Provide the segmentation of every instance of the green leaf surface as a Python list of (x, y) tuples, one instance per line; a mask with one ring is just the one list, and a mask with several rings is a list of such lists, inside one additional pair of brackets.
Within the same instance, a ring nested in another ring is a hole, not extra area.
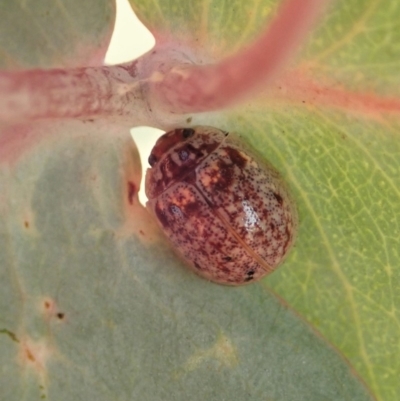
[(341, 0), (333, 3), (333, 7), (326, 19), (314, 34), (304, 50), (302, 64), (307, 66), (320, 79), (328, 79), (349, 90), (354, 91), (360, 90), (375, 95), (399, 96), (400, 73), (399, 75), (400, 33), (398, 26), (400, 11), (400, 5), (398, 1), (368, 0), (357, 0), (347, 1)]
[[(315, 110), (307, 114), (295, 107), (289, 115), (284, 112), (271, 112), (267, 119), (259, 114), (241, 118), (233, 124), (235, 128), (249, 136), (252, 140), (286, 176), (292, 187), (299, 206), (300, 224), (297, 245), (286, 264), (263, 283), (274, 289), (343, 352), (371, 386), (381, 391), (383, 400), (395, 400), (399, 393), (395, 371), (400, 371), (398, 340), (399, 336), (400, 298), (397, 289), (399, 285), (399, 263), (400, 205), (399, 201), (400, 171), (398, 160), (400, 145), (397, 137), (388, 132), (383, 137), (376, 134), (383, 129), (375, 122), (363, 123), (360, 130), (360, 120), (334, 113), (319, 113)], [(268, 132), (262, 139), (255, 133)]]
[(157, 38), (164, 39), (171, 38), (175, 41), (182, 42), (195, 46), (203, 52), (216, 58), (235, 52), (252, 39), (256, 37), (259, 32), (271, 18), (276, 9), (277, 2), (273, 0), (258, 0), (242, 1), (212, 0), (191, 1), (175, 0), (165, 1), (129, 0), (135, 12), (144, 24)]
[(0, 0), (0, 68), (13, 70), (24, 68), (39, 68), (90, 65), (98, 65), (102, 63), (112, 34), (115, 18), (115, 0), (87, 0), (83, 1), (75, 0), (64, 1), (44, 0), (37, 1), (13, 0)]
[(140, 177), (139, 158), (127, 130), (95, 123), (71, 122), (34, 125), (31, 131), (51, 131), (52, 135), (10, 166), (3, 165), (0, 174), (0, 271), (2, 287), (0, 294), (0, 394), (3, 401), (45, 399), (54, 400), (216, 400), (344, 400), (361, 401), (373, 399), (348, 365), (320, 336), (260, 284), (240, 288), (222, 287), (199, 278), (179, 264), (169, 247), (164, 244), (147, 213), (139, 204), (132, 190), (138, 188)]
[[(400, 370), (400, 294), (400, 246), (400, 143), (399, 139), (400, 81), (400, 45), (398, 25), (400, 18), (400, 3), (396, 1), (362, 0), (335, 1), (288, 72), (289, 81), (283, 80), (261, 107), (259, 102), (229, 114), (221, 127), (239, 132), (282, 172), (293, 189), (299, 207), (300, 219), (299, 236), (294, 250), (284, 266), (264, 281), (265, 286), (272, 288), (341, 350), (382, 401), (400, 400), (398, 377)], [(157, 36), (173, 37), (179, 44), (184, 33), (189, 31), (190, 44), (198, 47), (198, 53), (217, 59), (250, 41), (259, 28), (272, 17), (279, 3), (275, 1), (234, 1), (212, 0), (196, 2), (196, 6), (180, 0), (146, 2), (139, 0), (131, 0), (132, 7)], [(208, 118), (204, 117), (200, 122), (209, 123)]]

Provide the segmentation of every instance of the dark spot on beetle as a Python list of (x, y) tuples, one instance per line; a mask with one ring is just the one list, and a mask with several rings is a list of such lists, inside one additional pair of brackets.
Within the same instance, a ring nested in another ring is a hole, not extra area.
[[(162, 178), (158, 180), (154, 185), (160, 188), (155, 188), (154, 191), (155, 197), (173, 182), (185, 181), (185, 177), (192, 172), (203, 159), (218, 147), (218, 142), (214, 142), (211, 144), (203, 144), (198, 148), (189, 143), (185, 143), (171, 150), (167, 150), (171, 153), (166, 153), (162, 160), (161, 159), (159, 169), (162, 175)], [(181, 160), (178, 163), (174, 160)], [(175, 156), (174, 158), (172, 157), (174, 152)], [(154, 148), (152, 153), (154, 155)]]
[(186, 161), (189, 157), (189, 153), (184, 149), (180, 151), (179, 152), (179, 159), (182, 161)]
[(196, 262), (194, 262), (194, 266), (198, 269), (201, 270), (202, 269), (200, 265)]
[(143, 230), (139, 230), (139, 233), (143, 236), (145, 236), (145, 232), (144, 234)]
[(136, 190), (136, 186), (133, 182), (129, 181), (128, 182), (128, 198), (129, 204), (133, 205), (133, 201), (137, 191)]
[(246, 166), (247, 162), (246, 158), (243, 157), (241, 153), (237, 150), (231, 147), (226, 147), (225, 150), (230, 158), (233, 164), (237, 166), (241, 169), (242, 169)]
[(239, 194), (235, 192), (232, 195), (232, 202), (236, 204), (237, 203), (242, 203), (243, 199), (243, 198), (242, 194)]
[(195, 185), (196, 183), (196, 178), (197, 178), (195, 170), (191, 170), (184, 178), (183, 181), (189, 184)]
[(211, 173), (210, 172), (211, 180), (213, 183), (213, 178), (219, 178), (215, 181), (214, 185), (217, 190), (225, 190), (232, 185), (235, 176), (234, 167), (233, 165), (229, 165), (222, 161), (217, 162), (217, 170)]
[(168, 155), (171, 150), (176, 146), (184, 141), (184, 139), (182, 136), (182, 129), (175, 129), (166, 133), (159, 138), (153, 148), (151, 152), (159, 161), (164, 155)]
[(281, 197), (282, 196), (276, 193), (273, 193), (273, 194), (277, 201), (280, 206), (283, 204), (283, 198)]
[(264, 209), (263, 209), (261, 213), (261, 217), (263, 221), (267, 221), (271, 219), (269, 218), (270, 214), (270, 211), (266, 208)]
[[(153, 185), (153, 197), (157, 196), (167, 188), (171, 183), (175, 182), (184, 181), (186, 175), (191, 173), (196, 165), (197, 161), (190, 158), (185, 162), (178, 164), (171, 158), (171, 153), (162, 160), (158, 168), (162, 176), (160, 179), (154, 180)], [(173, 151), (175, 152), (179, 152), (178, 148)], [(179, 153), (177, 154), (179, 157)]]
[(178, 165), (172, 160), (170, 155), (168, 155), (162, 162), (160, 166), (160, 170), (163, 176), (164, 181), (165, 183), (169, 183), (172, 179), (171, 177), (175, 177), (181, 171), (181, 167)]
[(232, 261), (232, 257), (228, 256), (223, 257), (223, 260), (228, 261), (226, 262)]
[(181, 218), (183, 217), (183, 213), (181, 208), (178, 206), (174, 204), (172, 204), (169, 206), (169, 210), (172, 215), (177, 218)]
[(183, 138), (187, 139), (191, 137), (195, 134), (195, 130), (191, 128), (186, 128), (182, 130), (182, 134)]
[(155, 208), (155, 213), (158, 219), (164, 228), (165, 227), (169, 227), (169, 222), (165, 212), (164, 209), (161, 208), (158, 202), (157, 201)]
[(191, 202), (187, 204), (186, 204), (184, 208), (184, 214), (187, 216), (199, 215), (199, 211), (201, 211), (203, 207), (201, 203), (195, 202)]
[(153, 167), (157, 161), (157, 157), (152, 153), (152, 155), (151, 153), (148, 159), (148, 162), (151, 167)]
[(251, 270), (246, 273), (246, 278), (243, 280), (246, 282), (250, 281), (255, 278), (254, 277), (255, 271), (253, 270)]
[(189, 154), (191, 154), (195, 156), (194, 159), (201, 159), (205, 156), (204, 155), (203, 151), (195, 147), (192, 144), (188, 143), (187, 143), (182, 146), (182, 147), (177, 149), (179, 156), (181, 152), (185, 152), (187, 153), (187, 157), (189, 157)]
[(275, 225), (272, 221), (269, 225), (271, 230), (274, 231), (275, 229)]
[(175, 182), (183, 180), (186, 175), (193, 171), (198, 164), (203, 159), (205, 154), (200, 150), (190, 144), (186, 143), (184, 145), (174, 149), (173, 152), (181, 162), (176, 163), (172, 157), (172, 153), (166, 155), (161, 162), (159, 168), (162, 175), (162, 179), (158, 181), (162, 189), (169, 186), (170, 182)]
[(58, 319), (63, 320), (65, 316), (65, 314), (61, 312), (58, 312), (57, 315), (56, 315)]
[(29, 226), (29, 221), (25, 221), (24, 224), (25, 228), (27, 228), (28, 229), (30, 225)]

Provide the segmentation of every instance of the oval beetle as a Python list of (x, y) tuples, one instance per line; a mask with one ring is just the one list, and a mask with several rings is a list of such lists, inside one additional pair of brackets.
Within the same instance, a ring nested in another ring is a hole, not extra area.
[(178, 128), (166, 133), (158, 139), (148, 159), (150, 166), (146, 174), (146, 194), (149, 199), (147, 205), (155, 216), (164, 232), (179, 253), (186, 260), (196, 273), (212, 281), (227, 285), (241, 285), (256, 281), (273, 270), (283, 261), (294, 242), (297, 225), (297, 214), (295, 206), (287, 188), (278, 172), (270, 165), (263, 161), (234, 135), (213, 127), (198, 126), (191, 128)]

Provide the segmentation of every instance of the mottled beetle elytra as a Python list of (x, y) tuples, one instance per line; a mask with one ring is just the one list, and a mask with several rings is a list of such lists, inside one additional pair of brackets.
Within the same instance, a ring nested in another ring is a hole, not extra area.
[(146, 193), (149, 200), (147, 204), (164, 232), (175, 248), (197, 274), (212, 281), (227, 285), (238, 285), (247, 284), (258, 280), (275, 269), (285, 258), (294, 241), (297, 228), (297, 214), (295, 206), (286, 186), (278, 172), (271, 166), (245, 147), (235, 135), (213, 127), (199, 126), (190, 128), (179, 128), (168, 132), (159, 138), (149, 157), (150, 167), (146, 175)]

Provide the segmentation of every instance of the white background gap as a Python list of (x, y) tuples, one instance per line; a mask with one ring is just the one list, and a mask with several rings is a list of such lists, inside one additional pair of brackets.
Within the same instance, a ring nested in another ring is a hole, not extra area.
[[(115, 64), (127, 62), (135, 59), (151, 49), (155, 43), (154, 37), (144, 25), (138, 20), (131, 7), (128, 0), (117, 0), (117, 11), (115, 27), (111, 41), (105, 60), (106, 64)], [(142, 179), (141, 188), (139, 192), (139, 199), (142, 204), (146, 204), (147, 198), (144, 192), (144, 177), (146, 170), (149, 166), (147, 161), (151, 150), (159, 136), (164, 132), (155, 128), (145, 127), (136, 127), (131, 130), (132, 136), (139, 150), (142, 166)]]

